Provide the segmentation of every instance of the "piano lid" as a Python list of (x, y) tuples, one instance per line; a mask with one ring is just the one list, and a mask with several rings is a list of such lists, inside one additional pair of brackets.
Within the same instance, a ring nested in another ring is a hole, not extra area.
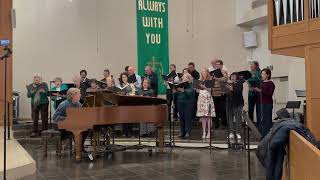
[(137, 96), (128, 96), (114, 93), (108, 90), (99, 90), (101, 91), (92, 92), (89, 94), (94, 94), (96, 98), (95, 97), (95, 102), (104, 101), (110, 102), (112, 104), (122, 106), (127, 105), (125, 106), (144, 105), (156, 105), (167, 104), (167, 100), (165, 99), (153, 97)]

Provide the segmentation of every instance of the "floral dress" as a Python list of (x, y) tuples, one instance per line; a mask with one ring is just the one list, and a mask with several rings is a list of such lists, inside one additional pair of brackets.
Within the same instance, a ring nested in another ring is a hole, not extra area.
[(213, 100), (211, 95), (209, 91), (207, 90), (200, 90), (198, 99), (197, 104), (197, 111), (196, 116), (199, 117), (215, 117), (215, 110)]

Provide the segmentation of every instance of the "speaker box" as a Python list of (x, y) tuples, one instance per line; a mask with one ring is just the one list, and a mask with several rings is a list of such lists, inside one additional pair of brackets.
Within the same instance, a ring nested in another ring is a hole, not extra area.
[(256, 48), (258, 46), (257, 39), (257, 33), (254, 31), (247, 31), (249, 32), (244, 32), (243, 37), (243, 41), (245, 49), (246, 48)]

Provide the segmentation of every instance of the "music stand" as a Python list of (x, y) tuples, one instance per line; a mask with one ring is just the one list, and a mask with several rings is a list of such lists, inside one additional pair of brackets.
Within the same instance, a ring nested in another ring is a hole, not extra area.
[[(243, 115), (242, 113), (243, 118), (245, 121), (247, 126), (246, 127), (248, 128), (244, 128), (247, 130), (247, 161), (248, 175), (248, 179), (251, 180), (251, 166), (250, 161), (251, 163), (250, 156), (250, 128), (252, 131), (259, 140), (263, 137), (262, 136), (261, 134), (249, 117), (246, 111), (243, 111)], [(245, 143), (244, 142), (246, 148), (246, 141)]]
[(304, 120), (304, 124), (307, 125), (307, 120), (306, 122), (307, 117), (306, 106), (306, 90), (295, 90), (296, 96), (300, 98), (304, 98), (303, 108)]
[(288, 109), (292, 109), (293, 111), (293, 119), (295, 115), (295, 109), (300, 109), (301, 103), (301, 101), (288, 101), (286, 107)]

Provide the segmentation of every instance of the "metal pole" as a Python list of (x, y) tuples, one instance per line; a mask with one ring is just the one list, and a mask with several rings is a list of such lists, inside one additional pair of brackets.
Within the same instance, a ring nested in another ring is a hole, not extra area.
[(8, 111), (7, 109), (8, 115), (7, 116), (8, 122), (7, 120), (8, 124), (7, 126), (8, 136), (8, 140), (12, 139), (11, 138), (10, 135), (11, 137), (10, 132), (10, 103), (7, 103), (7, 107)]
[(247, 164), (248, 162), (248, 179), (251, 180), (251, 168), (250, 161), (251, 163), (250, 156), (250, 129), (248, 125), (247, 128), (247, 147), (248, 159), (247, 157), (248, 161)]
[(169, 113), (168, 112), (169, 126), (169, 137), (170, 141), (169, 139), (170, 145), (171, 147), (172, 145), (172, 126), (171, 122), (172, 124), (171, 113), (171, 106), (167, 108), (170, 110), (168, 111)]
[[(52, 98), (49, 94), (49, 122), (51, 127), (52, 121), (52, 114), (51, 107), (52, 109), (51, 104)], [(51, 83), (53, 81), (49, 81), (49, 90), (51, 91), (52, 90)]]
[(141, 123), (139, 123), (139, 133), (138, 131), (139, 137), (138, 135), (139, 141), (139, 145), (141, 145), (141, 133), (140, 135), (141, 129)]
[(6, 156), (7, 152), (5, 151), (7, 151), (6, 146), (7, 146), (6, 142), (7, 136), (6, 137), (7, 131), (6, 126), (7, 126), (6, 122), (7, 114), (7, 103), (6, 105), (7, 99), (7, 84), (6, 80), (7, 76), (7, 59), (5, 56), (4, 61), (5, 70), (4, 73), (4, 116), (3, 120), (4, 124), (4, 140), (3, 138), (4, 142), (4, 164), (3, 179), (6, 180)]

